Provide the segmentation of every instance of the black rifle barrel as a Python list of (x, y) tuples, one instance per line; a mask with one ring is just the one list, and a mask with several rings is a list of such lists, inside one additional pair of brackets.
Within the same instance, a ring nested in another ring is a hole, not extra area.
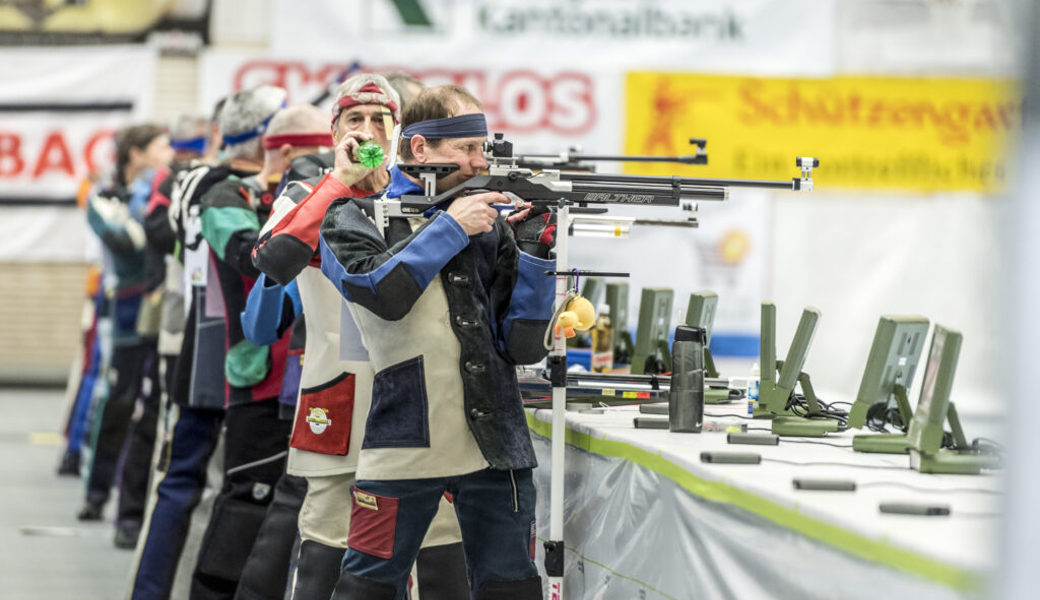
[(633, 194), (643, 194), (666, 197), (670, 199), (675, 198), (678, 191), (678, 199), (701, 200), (725, 200), (727, 196), (726, 189), (719, 187), (698, 187), (681, 185), (676, 187), (663, 185), (598, 182), (572, 182), (573, 193)]
[[(569, 373), (567, 377), (568, 384), (575, 385), (585, 382), (620, 383), (654, 385), (655, 381), (659, 385), (669, 386), (671, 377), (666, 375), (642, 375), (587, 372), (579, 374)], [(728, 386), (728, 378), (705, 378), (705, 385), (720, 386)]]
[(677, 163), (691, 165), (698, 165), (707, 164), (707, 155), (699, 155), (656, 156), (646, 155), (601, 155), (579, 154), (566, 154), (562, 157), (558, 155), (522, 155), (517, 157), (518, 162), (522, 164), (548, 165), (565, 164), (575, 164), (583, 161), (594, 162), (643, 162), (666, 163)]
[(571, 156), (572, 159), (580, 161), (629, 162), (660, 162), (690, 164), (707, 164), (707, 155), (688, 155), (666, 156), (636, 155), (597, 155), (577, 154)]
[(696, 218), (680, 219), (650, 219), (638, 218), (633, 222), (635, 225), (648, 226), (656, 226), (679, 227), (698, 228), (699, 224)]
[(695, 178), (679, 177), (608, 174), (560, 173), (561, 180), (576, 182), (611, 182), (638, 185), (652, 184), (673, 186), (677, 185), (686, 186), (704, 186), (715, 187), (720, 186), (762, 188), (794, 190), (798, 189), (793, 180), (758, 180)]

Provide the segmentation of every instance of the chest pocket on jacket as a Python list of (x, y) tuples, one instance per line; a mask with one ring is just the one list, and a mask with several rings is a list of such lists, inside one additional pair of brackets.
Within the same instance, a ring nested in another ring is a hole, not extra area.
[(428, 398), (426, 393), (424, 367), (422, 355), (391, 366), (375, 374), (373, 382), (371, 407), (366, 424), (363, 448), (430, 447)]

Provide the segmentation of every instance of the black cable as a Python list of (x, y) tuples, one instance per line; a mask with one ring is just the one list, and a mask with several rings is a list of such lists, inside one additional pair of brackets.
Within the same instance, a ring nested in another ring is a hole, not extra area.
[(841, 448), (850, 448), (853, 446), (850, 444), (838, 444), (821, 441), (813, 440), (806, 440), (786, 439), (781, 436), (780, 441), (786, 443), (793, 443), (814, 444), (830, 446)]
[(884, 404), (879, 404), (874, 405), (868, 409), (867, 416), (867, 420), (868, 428), (879, 433), (889, 433), (887, 425), (888, 420), (887, 409)]
[(774, 462), (799, 466), (836, 466), (858, 468), (897, 470), (907, 470), (908, 467), (883, 465), (862, 465), (849, 463), (831, 462), (800, 462), (771, 458), (766, 458), (762, 457), (760, 461), (767, 462)]
[(818, 412), (810, 414), (808, 404), (808, 402), (803, 395), (792, 392), (788, 399), (785, 409), (791, 411), (795, 416), (806, 417), (821, 417), (836, 420), (843, 426), (847, 423), (848, 412), (846, 411), (834, 408), (832, 404), (823, 401), (817, 398)]
[(708, 417), (717, 418), (734, 418), (750, 420), (754, 418), (754, 417), (746, 415), (734, 414), (720, 414), (704, 413), (704, 416)]
[(905, 434), (906, 426), (901, 422), (903, 421), (897, 407), (889, 407), (885, 402), (879, 402), (874, 404), (868, 408), (866, 416), (866, 425), (869, 430), (881, 433), (890, 433), (885, 424), (891, 424)]
[(902, 416), (897, 407), (888, 407), (884, 413), (886, 421), (904, 433), (907, 429), (910, 423), (904, 423)]
[(926, 493), (978, 493), (996, 495), (1004, 495), (1004, 492), (999, 490), (989, 490), (981, 488), (946, 488), (942, 489), (932, 488), (927, 488), (899, 482), (883, 482), (869, 482), (857, 484), (858, 487), (885, 486), (903, 487), (911, 490)]

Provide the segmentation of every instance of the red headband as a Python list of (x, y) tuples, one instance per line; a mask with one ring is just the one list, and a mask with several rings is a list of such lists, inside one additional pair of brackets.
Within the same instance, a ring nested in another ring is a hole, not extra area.
[(368, 82), (355, 92), (340, 97), (337, 101), (337, 105), (340, 109), (333, 115), (333, 125), (343, 109), (353, 106), (364, 104), (372, 104), (384, 106), (389, 109), (397, 122), (398, 105), (381, 89), (372, 82)]
[(326, 133), (312, 133), (308, 134), (287, 134), (266, 136), (263, 141), (263, 149), (268, 150), (278, 148), (285, 144), (292, 146), (315, 146), (332, 147), (335, 145), (330, 134)]

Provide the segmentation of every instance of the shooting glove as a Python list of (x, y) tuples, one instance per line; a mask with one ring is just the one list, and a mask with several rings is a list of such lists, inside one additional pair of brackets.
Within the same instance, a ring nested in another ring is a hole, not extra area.
[(551, 251), (554, 247), (556, 239), (556, 214), (547, 207), (543, 206), (533, 206), (529, 214), (521, 221), (512, 224), (515, 239), (520, 250), (539, 258), (547, 259), (551, 257)]

